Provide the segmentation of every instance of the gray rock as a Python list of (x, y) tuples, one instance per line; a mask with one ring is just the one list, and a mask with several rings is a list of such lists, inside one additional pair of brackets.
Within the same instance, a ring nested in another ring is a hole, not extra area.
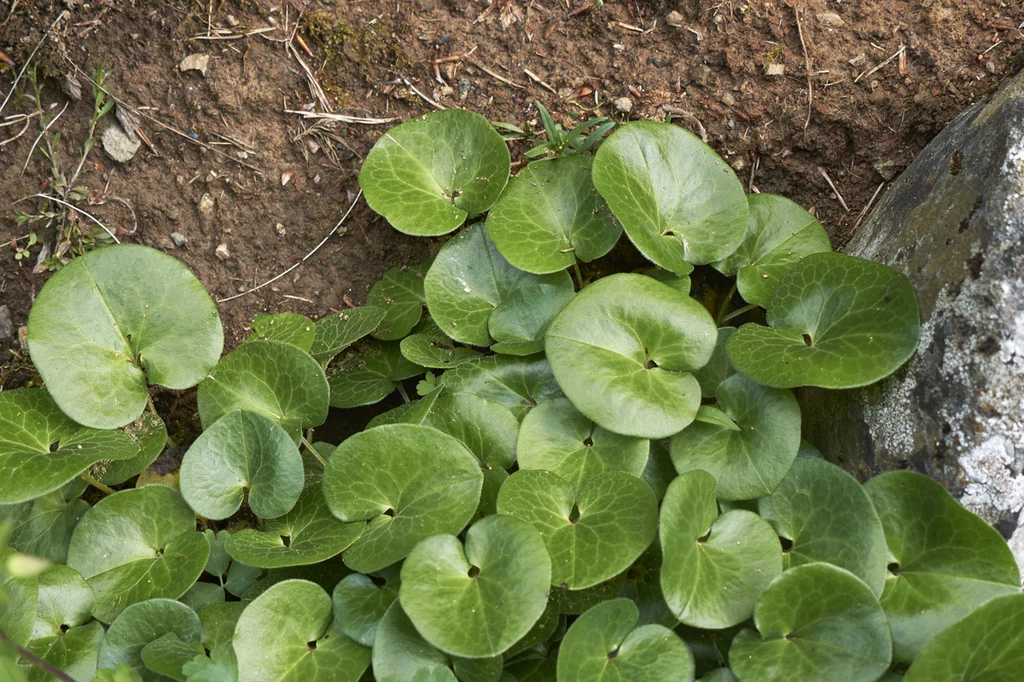
[(214, 214), (215, 206), (215, 201), (210, 193), (204, 193), (201, 197), (198, 203), (198, 208), (203, 218), (208, 221), (211, 220)]
[(978, 103), (955, 119), (896, 180), (846, 248), (847, 253), (886, 263), (909, 275), (916, 288), (922, 316), (922, 339), (917, 354), (895, 375), (877, 385), (852, 391), (801, 390), (805, 437), (848, 470), (864, 478), (881, 471), (908, 468), (922, 472), (943, 483), (964, 505), (1009, 535), (1019, 564), (1024, 565), (1024, 526), (1018, 523), (1024, 503), (1024, 238), (1024, 75), (1017, 76), (986, 102)]
[(620, 113), (626, 114), (630, 113), (633, 105), (632, 100), (628, 97), (620, 97), (614, 100), (614, 104), (615, 110)]
[(172, 232), (170, 237), (175, 247), (179, 248), (183, 248), (187, 243), (187, 239), (185, 235), (179, 232)]
[(6, 305), (0, 305), (0, 343), (10, 339), (14, 336), (16, 329), (13, 322), (9, 307)]
[(179, 65), (179, 69), (183, 72), (193, 70), (199, 71), (205, 77), (207, 72), (210, 56), (205, 54), (193, 54), (184, 58)]
[(678, 28), (682, 26), (684, 22), (684, 18), (682, 14), (677, 11), (670, 11), (666, 17), (666, 22), (670, 26)]
[(120, 163), (126, 162), (132, 159), (140, 147), (142, 142), (138, 139), (134, 139), (126, 134), (120, 125), (115, 124), (108, 127), (104, 132), (101, 139), (105, 151), (112, 159)]

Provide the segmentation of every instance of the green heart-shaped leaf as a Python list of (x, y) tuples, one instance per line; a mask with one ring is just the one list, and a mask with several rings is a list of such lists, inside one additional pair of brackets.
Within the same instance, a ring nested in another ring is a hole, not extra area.
[[(51, 665), (76, 679), (91, 679), (96, 674), (99, 651), (105, 634), (103, 627), (100, 623), (94, 621), (85, 625), (70, 628), (58, 634), (34, 639), (26, 645), (26, 649)], [(49, 673), (39, 668), (33, 667), (28, 670), (28, 682), (50, 682), (53, 678)]]
[(550, 471), (519, 471), (511, 476), (501, 488), (498, 498), (498, 512), (530, 522), (541, 533), (552, 559), (552, 585), (566, 585), (573, 590), (588, 588), (619, 574), (631, 565), (652, 542), (657, 532), (657, 503), (650, 488), (637, 477), (618, 471), (599, 474), (584, 481), (578, 489)]
[(801, 416), (798, 403), (789, 391), (762, 387), (742, 376), (734, 375), (720, 384), (716, 393), (717, 404), (741, 429), (737, 431), (727, 427), (697, 421), (671, 439), (671, 455), (676, 469), (681, 473), (696, 469), (707, 471), (717, 479), (717, 495), (724, 500), (740, 500), (756, 498), (771, 494), (785, 477), (795, 459), (800, 443)]
[(510, 468), (516, 460), (517, 447), (516, 442), (519, 431), (519, 422), (511, 411), (499, 404), (474, 394), (461, 392), (454, 393), (440, 389), (409, 405), (400, 414), (385, 413), (397, 418), (393, 421), (378, 419), (372, 422), (373, 426), (389, 423), (406, 423), (432, 427), (457, 439), (489, 468)]
[(700, 403), (700, 387), (690, 372), (703, 366), (711, 356), (716, 338), (715, 324), (701, 304), (666, 285), (643, 275), (622, 273), (603, 278), (583, 289), (559, 314), (551, 324), (546, 337), (546, 354), (559, 385), (578, 410), (608, 431), (645, 438), (665, 438), (683, 429), (693, 420)]
[(341, 523), (330, 513), (320, 485), (314, 484), (304, 490), (293, 508), (285, 515), (265, 522), (261, 531), (244, 529), (231, 536), (226, 545), (228, 551), (234, 559), (248, 565), (263, 568), (275, 568), (318, 563), (338, 554), (355, 542), (365, 529), (365, 523)]
[(483, 115), (460, 109), (447, 109), (408, 121), (385, 132), (364, 160), (358, 180), (371, 209), (383, 215), (393, 227), (403, 233), (419, 236), (435, 236), (448, 233), (460, 226), (467, 218), (488, 210), (495, 202), (507, 183), (510, 170), (510, 154), (504, 141)]
[(685, 263), (688, 268), (684, 267), (685, 273), (681, 274), (658, 268), (651, 269), (643, 273), (643, 274), (667, 285), (683, 294), (689, 295), (692, 283), (689, 275), (694, 269), (692, 265)]
[(223, 329), (214, 303), (201, 284), (180, 261), (157, 250), (135, 244), (96, 249), (68, 263), (48, 280), (31, 307), (28, 324), (29, 353), (54, 400), (63, 412), (80, 424), (99, 429), (112, 429), (131, 423), (143, 412), (149, 398), (148, 383), (179, 390), (193, 387), (215, 366), (223, 348)]
[(332, 598), (334, 614), (339, 626), (345, 634), (362, 645), (370, 647), (374, 646), (375, 637), (381, 620), (390, 606), (398, 597), (398, 574), (396, 570), (393, 574), (387, 572), (388, 578), (373, 578), (360, 574), (351, 574), (338, 583), (334, 590)]
[(748, 510), (733, 510), (719, 516), (716, 500), (716, 483), (712, 474), (697, 470), (682, 474), (669, 486), (662, 504), (659, 530), (664, 558), (661, 571), (661, 584), (666, 603), (679, 620), (692, 627), (711, 629), (727, 628), (749, 619), (760, 594), (783, 570), (782, 552), (778, 538), (770, 525)]
[(139, 454), (129, 459), (101, 461), (91, 467), (88, 473), (109, 486), (119, 485), (146, 470), (160, 455), (167, 444), (167, 433), (165, 424), (159, 416), (147, 410), (134, 422), (120, 429), (139, 447)]
[(745, 238), (735, 253), (713, 265), (726, 275), (736, 275), (738, 291), (746, 302), (766, 307), (780, 277), (805, 256), (815, 253), (832, 251), (828, 235), (816, 218), (794, 202), (784, 197), (770, 194), (753, 194), (748, 196), (750, 215)]
[(332, 513), (346, 523), (368, 521), (366, 531), (344, 554), (345, 563), (354, 570), (364, 573), (374, 572), (403, 559), (419, 541), (431, 535), (458, 533), (465, 527), (479, 503), (483, 477), (477, 458), (455, 438), (429, 427), (406, 424), (381, 426), (358, 433), (341, 443), (328, 461), (323, 477), (324, 496)]
[(94, 617), (104, 623), (110, 623), (129, 605), (156, 597), (173, 599), (182, 595), (200, 576), (210, 551), (205, 536), (195, 532), (195, 516), (177, 491), (160, 485), (151, 485), (146, 487), (121, 491), (102, 499), (84, 515), (74, 531), (68, 552), (68, 565), (83, 575), (95, 592)]
[(523, 420), (515, 450), (521, 470), (545, 470), (553, 472), (577, 489), (588, 478), (610, 471), (623, 471), (639, 477), (647, 464), (650, 447), (649, 440), (618, 435), (596, 425), (573, 407), (569, 399), (560, 398), (550, 400), (531, 410)]
[[(573, 296), (573, 285), (568, 273), (561, 272), (549, 275), (534, 275), (515, 268), (499, 253), (480, 223), (457, 234), (443, 246), (427, 273), (424, 283), (427, 305), (432, 317), (443, 332), (458, 342), (478, 346), (489, 346), (495, 341), (523, 342), (540, 339), (548, 323), (561, 306)], [(499, 316), (494, 337), (488, 328), (492, 313)], [(514, 294), (523, 287), (530, 289), (529, 299)], [(536, 306), (547, 298), (545, 305)]]
[(26, 503), (0, 506), (0, 522), (9, 522), (13, 528), (8, 545), (19, 552), (36, 555), (55, 562), (65, 562), (72, 534), (81, 517), (91, 506), (84, 501), (74, 498), (81, 494), (86, 484), (80, 479)]
[(413, 681), (456, 680), (455, 676), (451, 673), (446, 656), (424, 640), (403, 610), (400, 603), (396, 600), (389, 607), (380, 621), (372, 651), (374, 677), (378, 680), (385, 681), (403, 682), (407, 680)]
[(600, 146), (594, 161), (593, 182), (623, 226), (627, 235), (644, 256), (663, 268), (683, 275), (689, 272), (688, 263), (703, 264), (721, 260), (735, 251), (746, 233), (749, 211), (743, 187), (729, 166), (707, 145), (686, 130), (674, 125), (650, 122), (624, 124)]
[(660, 502), (664, 496), (668, 486), (676, 478), (677, 474), (671, 459), (667, 444), (662, 441), (650, 441), (650, 454), (644, 470), (640, 475), (641, 479), (654, 491), (656, 499)]
[(881, 524), (870, 499), (859, 482), (840, 468), (821, 459), (804, 458), (796, 460), (786, 477), (773, 494), (758, 501), (758, 511), (761, 517), (770, 523), (778, 534), (793, 543), (784, 556), (786, 569), (812, 562), (828, 562), (845, 569), (862, 579), (877, 596), (881, 597), (886, 575), (886, 560), (888, 552)]
[(971, 680), (990, 682), (1015, 682), (1020, 679), (1024, 658), (1024, 595), (1014, 594), (993, 599), (943, 631), (924, 647), (903, 679), (904, 682), (959, 682)]
[(170, 599), (157, 598), (134, 604), (125, 609), (111, 624), (99, 649), (98, 668), (114, 668), (120, 664), (127, 664), (146, 682), (164, 682), (168, 678), (149, 670), (142, 659), (142, 652), (146, 645), (172, 632), (179, 640), (188, 643), (200, 640), (201, 626), (198, 616), (186, 605)]
[(0, 608), (0, 629), (9, 635), (11, 644), (27, 644), (31, 638), (36, 619), (38, 600), (38, 582), (36, 577), (12, 577), (7, 574), (7, 562), (15, 555), (10, 549), (0, 550), (0, 595), (3, 599), (3, 608)]
[(327, 380), (319, 364), (307, 353), (293, 345), (280, 341), (266, 341), (259, 343), (246, 343), (220, 360), (214, 371), (200, 384), (197, 395), (197, 406), (204, 429), (208, 429), (219, 419), (233, 410), (245, 410), (260, 414), (278, 424), (298, 443), (302, 429), (318, 426), (327, 418), (329, 391)]
[(370, 650), (346, 637), (337, 627), (332, 627), (332, 599), (319, 585), (303, 580), (286, 580), (275, 585), (248, 604), (238, 620), (232, 645), (238, 660), (239, 680), (258, 680), (262, 682), (294, 682), (317, 681), (356, 682), (370, 665)]
[(215, 520), (226, 519), (239, 510), (244, 498), (255, 515), (265, 518), (279, 517), (291, 510), (303, 489), (304, 471), (301, 456), (293, 441), (281, 426), (260, 414), (243, 410), (235, 410), (219, 418), (200, 435), (183, 457), (180, 470), (180, 484), (182, 495), (194, 511), (202, 517)]
[(908, 277), (888, 266), (836, 253), (815, 253), (805, 257), (782, 275), (767, 308), (768, 327), (752, 324), (743, 325), (728, 342), (729, 357), (736, 369), (761, 384), (784, 388), (807, 385), (828, 388), (850, 388), (870, 384), (892, 373), (913, 355), (920, 339), (920, 319), (913, 286)]
[(747, 630), (741, 631), (734, 640), (729, 653), (730, 668), (742, 682), (775, 682), (782, 679), (798, 682), (874, 682), (886, 671), (891, 660), (892, 644), (884, 614), (873, 592), (865, 583), (848, 571), (826, 563), (812, 563), (787, 570), (762, 593), (754, 613), (755, 624), (760, 634)]
[(402, 568), (399, 597), (404, 610), (422, 636), (434, 646), (449, 654), (469, 658), (494, 657), (504, 652), (530, 631), (546, 608), (551, 577), (551, 562), (540, 535), (531, 524), (509, 516), (493, 515), (477, 521), (466, 533), (465, 548), (454, 535), (436, 535), (422, 541), (411, 551)]
[(616, 599), (596, 606), (580, 616), (567, 632), (560, 648), (557, 667), (557, 682), (691, 682), (694, 678), (694, 658), (686, 646), (671, 630), (659, 625), (645, 625), (635, 628), (638, 618), (638, 609), (630, 600)]
[(238, 663), (232, 647), (229, 643), (217, 646), (210, 651), (209, 656), (197, 656), (182, 667), (182, 671), (190, 682), (238, 682)]
[(275, 340), (289, 343), (309, 354), (315, 337), (314, 324), (310, 319), (302, 315), (291, 313), (259, 314), (252, 321), (252, 334), (244, 341), (249, 342), (261, 340)]
[(66, 566), (53, 564), (37, 576), (38, 596), (35, 620), (32, 630), (31, 639), (59, 637), (64, 630), (85, 624), (91, 619), (95, 596), (92, 589), (80, 573)]
[(585, 156), (567, 156), (531, 163), (519, 174), (513, 177), (488, 216), (486, 229), (497, 248), (512, 265), (524, 271), (539, 274), (553, 273), (571, 266), (576, 259), (589, 262), (608, 253), (618, 239), (622, 231), (612, 218), (607, 206), (594, 187), (591, 177), (592, 158)]
[(420, 321), (426, 300), (424, 293), (424, 278), (430, 263), (423, 263), (408, 267), (397, 266), (386, 271), (382, 278), (368, 292), (366, 305), (384, 309), (385, 316), (373, 332), (373, 336), (381, 340), (397, 340), (406, 336)]
[(384, 319), (387, 311), (384, 307), (366, 306), (351, 309), (325, 316), (314, 323), (314, 338), (309, 350), (314, 359), (325, 364), (336, 355), (375, 330)]
[(708, 363), (703, 367), (693, 372), (701, 387), (702, 398), (713, 398), (720, 384), (735, 373), (728, 356), (727, 347), (728, 341), (736, 330), (734, 327), (720, 327), (717, 331), (717, 339), (715, 348)]
[(496, 355), (464, 363), (442, 374), (441, 382), (450, 391), (472, 393), (505, 406), (521, 420), (529, 410), (551, 398), (562, 397), (562, 393), (548, 363), (543, 356), (519, 357)]
[(567, 273), (542, 276), (546, 281), (534, 281), (522, 282), (513, 290), (504, 295), (500, 304), (488, 318), (488, 332), (497, 342), (491, 345), (491, 350), (497, 353), (524, 356), (542, 352), (544, 348), (544, 334), (553, 319), (575, 295), (571, 280)]
[(205, 656), (205, 649), (198, 641), (182, 641), (175, 633), (168, 633), (145, 645), (142, 650), (141, 657), (144, 664), (150, 671), (178, 681), (183, 682), (186, 678), (182, 668), (197, 656)]
[(1019, 569), (1007, 544), (996, 530), (958, 504), (941, 485), (925, 476), (911, 472), (892, 472), (872, 478), (864, 487), (880, 518), (890, 556), (890, 563), (881, 600), (891, 628), (896, 660), (906, 662), (912, 661), (932, 638), (977, 609), (982, 603), (999, 596), (1019, 591), (1020, 581)]
[(80, 426), (64, 415), (45, 389), (19, 389), (0, 393), (0, 469), (5, 473), (0, 478), (0, 503), (9, 504), (24, 502), (58, 489), (101, 460), (122, 460), (132, 458), (139, 454), (139, 447), (125, 434), (119, 431), (101, 431)]
[(424, 369), (411, 363), (402, 356), (399, 343), (368, 339), (339, 357), (328, 367), (330, 394), (330, 406), (348, 408), (372, 404), (380, 401), (395, 390), (396, 382), (421, 374)]
[(237, 602), (223, 602), (207, 607), (198, 613), (201, 624), (201, 643), (208, 649), (213, 649), (220, 645), (231, 641), (237, 621), (248, 602)]
[(402, 340), (400, 346), (402, 355), (410, 362), (418, 366), (436, 369), (446, 369), (476, 358), (480, 357), (480, 353), (472, 349), (455, 345), (452, 339), (437, 329), (427, 333), (410, 335)]

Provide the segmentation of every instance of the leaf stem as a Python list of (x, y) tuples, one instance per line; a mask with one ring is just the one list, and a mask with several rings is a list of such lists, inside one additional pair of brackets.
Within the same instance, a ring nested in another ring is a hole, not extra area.
[(737, 284), (735, 281), (731, 288), (722, 301), (718, 312), (716, 324), (721, 324), (725, 316), (731, 307), (731, 302), (733, 297), (737, 291)]
[(159, 416), (154, 403), (152, 396), (148, 396), (148, 400), (147, 409), (154, 415)]
[(396, 381), (395, 384), (396, 388), (404, 400), (405, 404), (411, 402), (410, 396), (408, 394), (406, 390), (400, 381)]
[(719, 319), (718, 324), (720, 326), (729, 321), (758, 307), (756, 304), (749, 304), (738, 309)]
[(79, 477), (91, 486), (101, 491), (106, 495), (111, 495), (115, 493), (115, 490), (91, 476), (83, 472)]
[(574, 256), (573, 264), (573, 268), (576, 278), (577, 278), (578, 290), (582, 290), (584, 287), (584, 280), (577, 260)]
[(326, 462), (323, 458), (311, 443), (307, 440), (305, 436), (301, 436), (301, 441), (302, 443), (314, 458), (326, 469)]
[(4, 641), (13, 646), (19, 656), (20, 656), (36, 667), (48, 673), (55, 678), (67, 682), (76, 682), (74, 678), (55, 666), (32, 653), (15, 642), (7, 633), (0, 629), (0, 641)]

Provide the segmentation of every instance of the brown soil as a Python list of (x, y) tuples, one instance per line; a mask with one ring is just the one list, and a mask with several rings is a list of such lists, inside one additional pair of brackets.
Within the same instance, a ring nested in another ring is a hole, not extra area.
[[(607, 0), (600, 8), (531, 0), (494, 0), (493, 4), (447, 0), (209, 0), (95, 0), (91, 3), (0, 1), (0, 48), (19, 70), (61, 11), (71, 8), (39, 50), (43, 107), (70, 105), (54, 126), (66, 172), (75, 170), (93, 108), (84, 72), (82, 101), (70, 101), (58, 86), (59, 78), (80, 68), (91, 75), (100, 63), (113, 70), (105, 85), (117, 97), (146, 115), (141, 126), (149, 141), (129, 163), (116, 164), (97, 144), (78, 181), (90, 197), (79, 206), (122, 233), (134, 227), (128, 205), (138, 218), (138, 230), (120, 239), (162, 248), (185, 261), (218, 300), (245, 290), (293, 266), (332, 229), (355, 195), (360, 161), (385, 126), (338, 123), (309, 135), (309, 124), (286, 112), (315, 101), (298, 59), (286, 46), (296, 26), (313, 56), (293, 41), (338, 114), (408, 118), (431, 110), (402, 80), (446, 106), (462, 106), (506, 122), (537, 127), (535, 98), (570, 125), (575, 115), (614, 114), (613, 100), (630, 97), (632, 118), (664, 119), (669, 106), (683, 125), (705, 136), (752, 190), (785, 194), (817, 213), (838, 247), (846, 243), (876, 189), (904, 168), (947, 121), (1024, 65), (1019, 29), (1024, 13), (1019, 3), (982, 0), (791, 1)], [(368, 288), (388, 267), (419, 262), (436, 250), (440, 240), (405, 238), (360, 203), (340, 231), (303, 265), (265, 289), (220, 305), (230, 347), (246, 336), (250, 319), (261, 311), (292, 311), (314, 316), (362, 302)], [(48, 189), (50, 165), (38, 149), (28, 158), (39, 129), (34, 120), (22, 137), (0, 148), (0, 244), (36, 228), (43, 241), (54, 239), (53, 227), (15, 224), (14, 208), (30, 213), (45, 208), (37, 199), (21, 199)], [(22, 325), (46, 274), (32, 274), (38, 244), (29, 259), (15, 262), (13, 250), (0, 253), (0, 303), (10, 306), (15, 326)], [(27, 374), (11, 353), (19, 344), (0, 340), (0, 388), (22, 384)], [(179, 71), (180, 60), (196, 52), (211, 55), (207, 74)], [(14, 97), (0, 117), (35, 111), (32, 102)], [(0, 71), (0, 102), (14, 82), (15, 69)], [(433, 60), (472, 51), (470, 59), (440, 62), (437, 83)], [(813, 97), (809, 100), (804, 48), (810, 60)], [(188, 245), (174, 249), (171, 232), (184, 233)], [(0, 128), (0, 143), (21, 129), (17, 125)], [(214, 202), (208, 216), (199, 211), (205, 194)], [(826, 181), (826, 173), (846, 202), (846, 210)], [(223, 243), (231, 256), (222, 261), (214, 252)], [(666, 17), (675, 9), (682, 26), (671, 26)], [(510, 86), (485, 72), (480, 65), (518, 85)], [(883, 65), (903, 44), (906, 54)]]

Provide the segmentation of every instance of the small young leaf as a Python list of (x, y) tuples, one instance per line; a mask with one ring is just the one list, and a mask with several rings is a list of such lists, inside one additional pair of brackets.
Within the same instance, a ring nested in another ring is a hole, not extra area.
[(459, 227), (466, 219), (489, 209), (506, 186), (510, 169), (510, 153), (504, 141), (481, 114), (459, 109), (447, 109), (408, 121), (387, 131), (376, 143), (363, 163), (359, 178), (367, 203), (400, 232), (418, 236), (435, 236), (445, 234)]
[(366, 339), (359, 345), (347, 351), (328, 367), (330, 394), (330, 405), (334, 407), (350, 408), (377, 403), (395, 391), (395, 383), (422, 373), (423, 368), (408, 361), (402, 356), (399, 343)]
[(65, 562), (72, 534), (80, 519), (90, 507), (86, 501), (74, 498), (81, 494), (82, 488), (73, 481), (59, 489), (26, 503), (0, 506), (0, 522), (6, 521), (12, 524), (12, 532), (9, 542), (10, 547), (20, 552), (38, 556), (54, 562)]
[(92, 589), (78, 572), (66, 566), (52, 565), (37, 576), (38, 594), (37, 608), (31, 639), (59, 637), (63, 630), (86, 624), (91, 618), (95, 597)]
[(309, 354), (315, 337), (314, 324), (310, 319), (302, 315), (291, 313), (259, 314), (252, 321), (252, 334), (244, 341), (249, 342), (263, 340), (276, 340), (292, 344)]
[(204, 647), (211, 650), (224, 643), (230, 643), (233, 636), (236, 623), (248, 602), (224, 602), (207, 607), (198, 613), (201, 624), (201, 642)]
[(424, 291), (424, 278), (431, 263), (421, 263), (410, 267), (396, 266), (385, 272), (380, 281), (374, 284), (367, 296), (366, 305), (384, 309), (386, 314), (372, 334), (376, 338), (382, 340), (398, 340), (407, 335), (420, 321), (426, 301)]
[(186, 678), (182, 668), (197, 656), (205, 656), (205, 648), (198, 642), (193, 640), (189, 641), (182, 641), (175, 633), (167, 633), (145, 645), (142, 650), (141, 657), (144, 664), (149, 671), (183, 682)]
[(390, 606), (398, 597), (398, 571), (383, 571), (389, 576), (386, 580), (378, 579), (385, 583), (379, 586), (373, 578), (360, 574), (350, 574), (338, 583), (334, 590), (332, 598), (334, 615), (338, 625), (346, 635), (364, 646), (373, 647), (379, 624)]
[(812, 563), (787, 570), (767, 588), (758, 601), (754, 614), (754, 621), (760, 634), (744, 629), (735, 638), (729, 653), (730, 667), (743, 682), (774, 682), (783, 679), (793, 682), (874, 682), (886, 671), (891, 660), (892, 644), (885, 616), (874, 594), (868, 586), (848, 571), (826, 563)]
[(593, 171), (594, 184), (623, 226), (626, 233), (644, 256), (663, 268), (682, 275), (689, 272), (688, 263), (703, 264), (721, 260), (735, 251), (746, 233), (749, 211), (742, 185), (729, 166), (708, 146), (686, 130), (670, 124), (650, 122), (624, 124), (602, 144), (595, 157)]
[[(90, 679), (96, 674), (99, 651), (104, 635), (103, 627), (99, 622), (93, 621), (87, 624), (69, 628), (65, 631), (54, 635), (34, 639), (26, 645), (26, 649), (48, 663), (77, 679)], [(53, 678), (44, 670), (33, 667), (28, 670), (28, 682), (50, 682)]]
[(433, 645), (451, 655), (473, 658), (494, 657), (504, 652), (530, 631), (545, 610), (551, 577), (551, 563), (540, 535), (532, 525), (500, 514), (486, 517), (475, 523), (466, 533), (465, 548), (454, 535), (436, 535), (420, 542), (410, 553), (403, 565), (399, 595), (402, 607), (423, 637)]
[(532, 524), (541, 533), (552, 559), (552, 584), (579, 591), (609, 579), (627, 569), (652, 542), (657, 532), (657, 503), (650, 488), (637, 477), (618, 471), (599, 474), (584, 481), (578, 489), (549, 471), (519, 471), (510, 477), (501, 488), (498, 498), (498, 513), (516, 517)]
[(188, 682), (238, 682), (238, 661), (229, 642), (212, 648), (208, 657), (204, 655), (197, 656), (182, 667), (182, 673), (186, 675)]
[(659, 625), (643, 625), (637, 628), (638, 609), (630, 600), (615, 599), (596, 606), (580, 616), (567, 632), (559, 650), (557, 672), (558, 682), (691, 682), (694, 678), (694, 663), (692, 655), (686, 646), (671, 630)]
[(101, 461), (91, 467), (89, 473), (98, 480), (110, 486), (119, 485), (146, 470), (160, 455), (167, 444), (167, 433), (165, 424), (159, 416), (147, 410), (137, 420), (121, 429), (140, 449), (139, 454), (129, 459)]
[(708, 363), (703, 367), (693, 372), (701, 387), (701, 394), (703, 398), (713, 398), (720, 384), (735, 373), (728, 356), (727, 347), (728, 341), (736, 330), (734, 327), (720, 327), (717, 331), (717, 338), (715, 348)]
[[(148, 398), (148, 383), (179, 390), (189, 388), (205, 377), (216, 364), (223, 347), (223, 330), (216, 306), (198, 280), (179, 260), (148, 247), (127, 244), (96, 249), (71, 261), (49, 279), (31, 308), (28, 324), (29, 353), (59, 408), (76, 422), (97, 429), (112, 429), (131, 423), (144, 411)], [(102, 385), (97, 384), (96, 377), (103, 377)]]
[(1012, 553), (1004, 540), (997, 531), (962, 507), (940, 484), (920, 474), (902, 471), (883, 474), (868, 481), (864, 487), (878, 513), (891, 557), (881, 602), (891, 627), (896, 661), (911, 662), (935, 636), (977, 609), (980, 605), (993, 598), (1019, 591), (1020, 574)]
[(465, 526), (479, 503), (483, 477), (478, 459), (455, 438), (429, 427), (406, 424), (383, 425), (355, 434), (340, 444), (328, 462), (323, 475), (324, 496), (332, 513), (346, 523), (368, 521), (366, 531), (344, 554), (345, 563), (354, 570), (365, 573), (377, 571), (404, 558), (420, 540), (431, 535), (459, 533)]
[(384, 307), (364, 306), (325, 316), (316, 321), (314, 325), (314, 338), (310, 348), (310, 353), (317, 361), (325, 364), (336, 355), (375, 330), (384, 319), (388, 310)]
[(647, 276), (622, 273), (603, 278), (580, 292), (551, 323), (546, 338), (546, 354), (559, 385), (578, 410), (608, 431), (643, 438), (665, 438), (683, 429), (692, 421), (700, 404), (700, 389), (691, 372), (703, 366), (711, 356), (716, 337), (713, 319), (698, 302)]
[(796, 400), (789, 391), (758, 386), (745, 377), (737, 375), (722, 382), (717, 389), (717, 403), (740, 429), (699, 422), (692, 424), (671, 439), (671, 453), (676, 469), (681, 473), (696, 469), (707, 471), (717, 479), (717, 495), (724, 500), (745, 500), (769, 495), (784, 478), (796, 456), (800, 441), (800, 410)]
[(920, 318), (912, 283), (906, 275), (885, 265), (836, 253), (815, 253), (805, 257), (782, 275), (767, 308), (768, 327), (752, 324), (743, 325), (728, 342), (729, 357), (736, 369), (762, 385), (784, 388), (809, 385), (827, 388), (851, 388), (870, 384), (892, 373), (913, 355), (920, 339)]
[(185, 643), (198, 642), (201, 630), (199, 618), (190, 608), (179, 602), (168, 599), (159, 598), (141, 602), (128, 607), (112, 622), (100, 647), (98, 662), (98, 668), (112, 668), (125, 663), (146, 682), (159, 682), (166, 679), (147, 668), (142, 658), (142, 652), (146, 645), (170, 633)]
[(392, 680), (396, 682), (427, 680), (449, 680), (454, 682), (455, 678), (448, 667), (446, 657), (423, 638), (403, 610), (400, 603), (396, 599), (384, 614), (378, 626), (372, 652), (373, 675), (378, 680)]
[(531, 163), (518, 175), (513, 177), (488, 216), (486, 226), (487, 232), (500, 253), (517, 269), (537, 274), (553, 273), (570, 267), (576, 259), (588, 262), (607, 254), (618, 239), (622, 230), (612, 217), (603, 199), (596, 192), (591, 177), (592, 158), (584, 156), (567, 156)]
[(728, 415), (716, 407), (709, 405), (702, 405), (698, 410), (695, 417), (695, 421), (723, 428), (729, 430), (739, 432), (740, 428)]
[(237, 512), (245, 498), (252, 512), (264, 518), (275, 518), (287, 513), (295, 504), (303, 487), (304, 475), (301, 455), (289, 436), (278, 424), (255, 412), (236, 410), (225, 414), (203, 432), (184, 455), (180, 471), (180, 484), (182, 495), (191, 508), (202, 517), (216, 520), (225, 519)]
[(438, 330), (426, 333), (410, 335), (402, 340), (400, 346), (402, 355), (410, 362), (418, 366), (436, 369), (446, 369), (481, 356), (478, 351), (456, 345), (452, 339)]
[(257, 413), (280, 425), (296, 443), (303, 429), (318, 426), (327, 418), (329, 391), (327, 380), (318, 363), (305, 352), (288, 343), (272, 340), (259, 343), (246, 343), (220, 360), (217, 366), (199, 386), (197, 394), (198, 410), (204, 429), (208, 429), (219, 419), (233, 410), (245, 410)]
[(505, 406), (521, 420), (530, 409), (552, 398), (564, 397), (544, 356), (519, 357), (496, 355), (464, 363), (444, 373), (440, 381), (449, 391), (472, 393)]

